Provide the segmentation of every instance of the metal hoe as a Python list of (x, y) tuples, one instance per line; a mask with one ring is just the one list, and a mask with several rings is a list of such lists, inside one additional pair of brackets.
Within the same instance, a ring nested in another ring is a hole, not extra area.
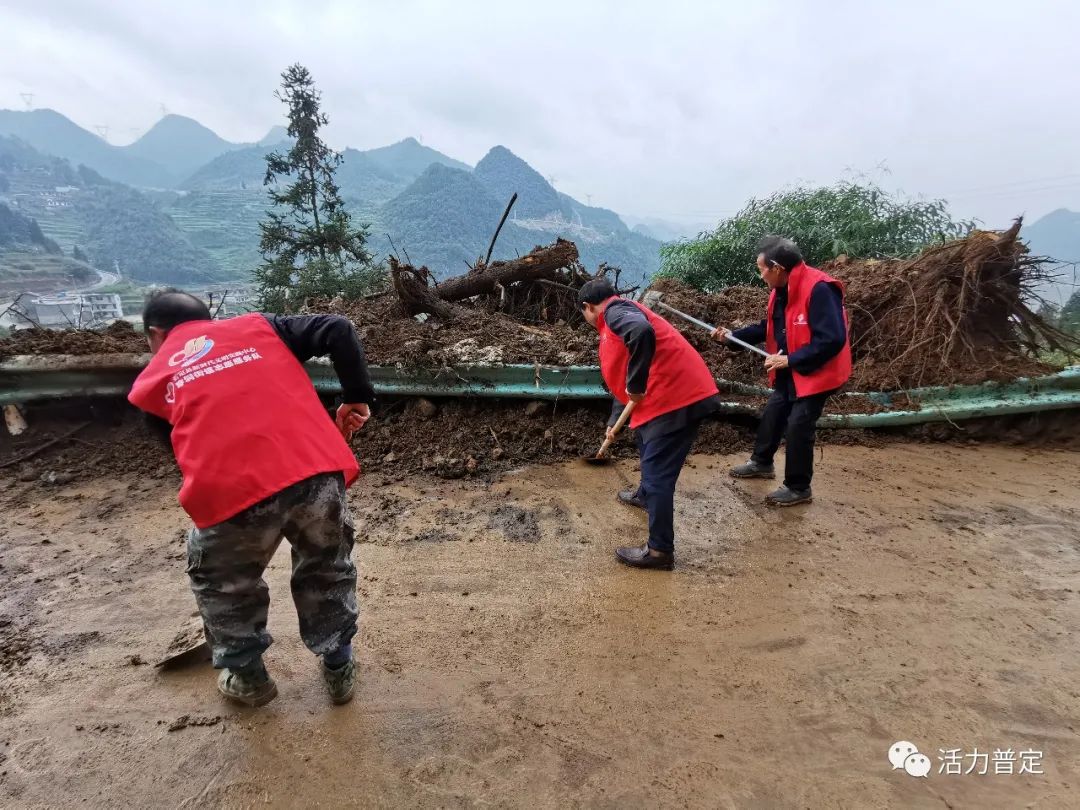
[[(710, 331), (715, 331), (715, 327), (674, 308), (660, 301), (662, 293), (655, 291), (645, 293), (642, 301), (646, 306), (653, 307), (658, 306), (692, 323)], [(765, 350), (734, 337), (729, 330), (726, 340), (765, 357), (771, 356)]]

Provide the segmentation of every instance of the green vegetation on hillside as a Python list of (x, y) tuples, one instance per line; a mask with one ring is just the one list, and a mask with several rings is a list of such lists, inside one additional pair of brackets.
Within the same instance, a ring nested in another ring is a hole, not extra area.
[(222, 270), (207, 252), (194, 246), (154, 201), (144, 194), (124, 185), (107, 180), (84, 166), (74, 168), (66, 160), (42, 155), (26, 144), (14, 139), (0, 137), (0, 175), (5, 176), (9, 189), (3, 196), (14, 210), (36, 219), (45, 236), (56, 241), (63, 250), (71, 253), (76, 246), (98, 268), (112, 272), (117, 265), (125, 276), (138, 280), (180, 284), (223, 278)]
[(514, 210), (515, 219), (540, 219), (554, 215), (570, 221), (569, 206), (564, 207), (562, 199), (548, 181), (527, 163), (503, 146), (495, 146), (477, 165), (474, 174), (496, 199), (509, 199), (515, 192), (520, 196)]
[(11, 210), (6, 204), (0, 202), (0, 250), (31, 250), (54, 254), (61, 253), (59, 245), (54, 241), (45, 236), (36, 220)]
[(250, 190), (193, 191), (179, 196), (164, 209), (193, 245), (206, 251), (222, 270), (222, 275), (230, 278), (247, 279), (261, 260), (258, 248), (260, 235), (259, 224), (267, 209), (265, 192)]
[(177, 115), (166, 115), (136, 141), (123, 149), (129, 154), (155, 163), (167, 170), (173, 178), (182, 179), (218, 156), (244, 146), (226, 141), (198, 122), (186, 117)]
[[(410, 181), (418, 177), (431, 165), (437, 163), (451, 168), (470, 171), (471, 167), (466, 164), (448, 157), (440, 152), (420, 144), (415, 138), (410, 137), (391, 145), (360, 152), (370, 162), (391, 176)], [(350, 150), (346, 150), (346, 160)]]
[(63, 255), (34, 252), (5, 251), (0, 254), (0, 296), (7, 297), (27, 292), (45, 293), (87, 286), (97, 280), (98, 274), (88, 265)]
[(706, 291), (732, 285), (756, 283), (758, 275), (755, 263), (759, 239), (767, 235), (781, 235), (796, 240), (808, 262), (816, 265), (843, 254), (861, 257), (911, 256), (929, 245), (962, 236), (975, 227), (973, 222), (951, 220), (943, 200), (915, 201), (896, 199), (875, 185), (843, 182), (824, 188), (796, 188), (750, 201), (742, 211), (696, 239), (663, 245), (661, 275), (675, 278)]

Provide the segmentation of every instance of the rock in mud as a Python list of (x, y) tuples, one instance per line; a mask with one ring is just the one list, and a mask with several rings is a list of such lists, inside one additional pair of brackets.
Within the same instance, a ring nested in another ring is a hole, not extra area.
[(415, 417), (426, 420), (434, 418), (438, 412), (438, 408), (434, 402), (425, 398), (419, 398), (412, 403), (412, 413)]
[(525, 407), (525, 415), (529, 417), (536, 417), (544, 413), (549, 408), (548, 403), (541, 401), (532, 401)]
[(39, 479), (43, 484), (57, 486), (64, 485), (70, 483), (74, 480), (74, 475), (67, 472), (48, 471), (42, 474)]

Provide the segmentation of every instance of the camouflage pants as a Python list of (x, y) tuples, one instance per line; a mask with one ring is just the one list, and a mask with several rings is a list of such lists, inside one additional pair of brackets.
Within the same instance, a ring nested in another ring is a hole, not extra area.
[(351, 558), (355, 532), (346, 499), (344, 479), (340, 473), (318, 475), (298, 482), (228, 520), (204, 529), (193, 528), (189, 534), (187, 572), (203, 621), (215, 668), (241, 668), (256, 662), (273, 641), (266, 629), (269, 604), (269, 589), (262, 576), (284, 535), (291, 545), (292, 562), (291, 588), (303, 641), (311, 651), (321, 656), (348, 644), (357, 630), (356, 571)]

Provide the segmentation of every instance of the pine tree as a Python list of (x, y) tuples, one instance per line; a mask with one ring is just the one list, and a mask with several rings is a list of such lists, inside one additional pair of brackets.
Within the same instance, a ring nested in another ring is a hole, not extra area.
[(290, 148), (286, 153), (274, 152), (266, 156), (267, 169), (264, 181), (273, 207), (261, 225), (260, 251), (265, 261), (254, 272), (264, 310), (282, 312), (298, 309), (306, 298), (317, 296), (355, 298), (384, 283), (386, 271), (375, 262), (367, 247), (368, 226), (353, 227), (333, 176), (343, 157), (322, 141), (319, 130), (329, 122), (320, 107), (321, 97), (307, 68), (295, 63), (282, 74), (282, 88), (275, 94), (288, 108)]

